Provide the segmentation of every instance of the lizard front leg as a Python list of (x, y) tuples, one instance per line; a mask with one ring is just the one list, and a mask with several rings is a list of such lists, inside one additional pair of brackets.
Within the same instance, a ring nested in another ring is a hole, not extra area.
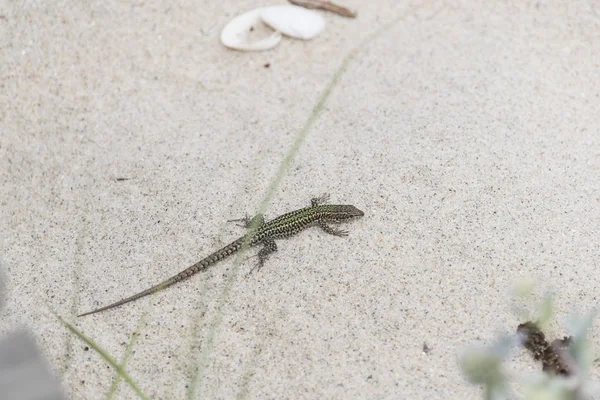
[(318, 197), (316, 197), (311, 199), (311, 206), (314, 207), (315, 207), (321, 204), (328, 202), (330, 196), (328, 196), (330, 195), (326, 193)]
[(319, 227), (320, 227), (326, 232), (333, 235), (343, 237), (348, 235), (348, 231), (344, 230), (340, 230), (330, 227), (326, 222), (322, 220), (318, 222)]

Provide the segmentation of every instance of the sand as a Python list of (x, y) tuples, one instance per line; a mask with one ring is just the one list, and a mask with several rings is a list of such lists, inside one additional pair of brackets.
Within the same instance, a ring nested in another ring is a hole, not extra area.
[[(60, 325), (48, 310), (53, 309), (121, 361), (133, 332), (141, 326), (127, 363), (127, 372), (151, 399), (186, 399), (193, 387), (196, 398), (302, 398), (479, 399), (482, 391), (465, 380), (457, 360), (471, 344), (492, 344), (498, 335), (513, 333), (520, 321), (510, 296), (512, 284), (524, 276), (536, 280), (536, 300), (549, 290), (555, 292), (555, 313), (547, 335), (565, 335), (564, 318), (575, 309), (585, 313), (597, 305), (600, 281), (600, 73), (600, 10), (592, 2), (567, 0), (554, 2), (343, 2), (359, 12), (356, 20), (323, 13), (328, 26), (318, 38), (308, 42), (286, 39), (268, 53), (243, 53), (225, 49), (218, 41), (221, 28), (235, 15), (266, 3), (228, 0), (217, 2), (35, 2), (0, 5), (0, 252), (7, 294), (0, 316), (0, 337), (20, 328), (29, 328), (68, 396), (74, 399), (104, 399), (116, 374), (100, 356)], [(277, 244), (279, 249), (260, 272), (246, 277), (257, 259), (245, 256), (238, 268), (232, 258), (157, 295), (110, 311), (79, 319), (74, 315), (138, 292), (176, 273), (245, 232), (226, 220), (254, 213), (319, 98), (346, 57), (368, 36), (397, 18), (394, 26), (363, 46), (346, 68), (268, 204), (266, 219), (308, 205), (312, 197), (329, 192), (333, 203), (352, 204), (365, 211), (364, 218), (343, 226), (351, 232), (347, 238), (333, 237), (315, 228)], [(507, 368), (519, 375), (540, 370), (524, 351), (510, 354)], [(137, 398), (129, 386), (121, 381), (115, 398)], [(589, 337), (597, 344), (600, 334), (597, 322)]]

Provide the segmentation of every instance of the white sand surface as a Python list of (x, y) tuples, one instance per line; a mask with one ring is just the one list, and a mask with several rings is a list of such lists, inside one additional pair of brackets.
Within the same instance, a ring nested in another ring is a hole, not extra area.
[[(216, 2), (37, 1), (3, 3), (0, 8), (0, 248), (7, 292), (0, 316), (0, 336), (23, 326), (31, 330), (68, 395), (74, 399), (104, 399), (116, 374), (102, 358), (59, 324), (48, 310), (49, 306), (120, 360), (144, 310), (149, 310), (126, 369), (150, 399), (184, 399), (193, 385), (199, 398), (479, 399), (482, 392), (466, 382), (458, 366), (459, 355), (472, 344), (491, 344), (497, 335), (513, 333), (521, 319), (511, 311), (510, 287), (520, 277), (533, 277), (539, 291), (554, 290), (557, 311), (548, 333), (552, 337), (566, 334), (563, 321), (571, 310), (588, 311), (598, 303), (600, 274), (600, 7), (594, 1), (344, 1), (359, 12), (356, 20), (325, 13), (327, 29), (312, 42), (285, 39), (272, 52), (244, 53), (225, 49), (218, 41), (221, 28), (235, 15), (266, 3), (227, 0)], [(364, 46), (342, 75), (268, 206), (266, 219), (307, 205), (313, 196), (329, 192), (333, 203), (355, 204), (366, 216), (343, 227), (351, 231), (347, 238), (332, 237), (315, 228), (278, 243), (279, 250), (258, 273), (244, 277), (257, 260), (225, 261), (155, 296), (82, 319), (74, 315), (141, 291), (176, 273), (244, 233), (227, 219), (253, 214), (307, 118), (344, 58), (366, 37), (398, 17), (396, 25)], [(518, 375), (540, 369), (524, 351), (511, 354), (508, 367)], [(136, 398), (127, 384), (119, 383), (116, 399)], [(596, 322), (589, 338), (598, 344), (600, 331)], [(231, 291), (223, 294), (233, 273)]]

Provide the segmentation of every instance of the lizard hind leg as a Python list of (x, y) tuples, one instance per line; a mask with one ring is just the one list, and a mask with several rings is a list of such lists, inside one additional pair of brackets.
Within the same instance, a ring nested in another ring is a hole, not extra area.
[(277, 251), (277, 246), (275, 241), (271, 239), (272, 240), (267, 240), (263, 242), (264, 246), (258, 253), (259, 260), (257, 264), (250, 272), (251, 274), (254, 270), (258, 271), (260, 270), (271, 253)]
[(262, 214), (258, 214), (253, 217), (254, 218), (249, 218), (247, 214), (244, 218), (234, 219), (229, 220), (226, 222), (242, 222), (242, 224), (237, 226), (243, 226), (241, 227), (249, 228), (253, 226), (259, 227), (263, 225), (264, 223), (264, 217)]

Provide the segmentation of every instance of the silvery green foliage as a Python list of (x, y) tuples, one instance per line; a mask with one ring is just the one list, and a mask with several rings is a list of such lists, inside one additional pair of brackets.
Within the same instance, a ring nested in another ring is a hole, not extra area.
[(527, 390), (525, 400), (580, 400), (591, 399), (593, 394), (597, 395), (600, 389), (596, 383), (589, 381), (589, 373), (593, 360), (593, 348), (587, 337), (588, 331), (592, 324), (596, 312), (592, 312), (582, 317), (573, 314), (567, 320), (566, 324), (571, 337), (571, 343), (567, 351), (561, 352), (562, 357), (567, 360), (570, 368), (573, 372), (572, 376), (566, 377), (540, 374), (535, 378), (526, 379), (522, 383)]
[(531, 377), (524, 380), (523, 384), (525, 388), (525, 400), (574, 400), (582, 398), (575, 395), (564, 378), (551, 377), (546, 374), (540, 374), (535, 377)]
[(519, 345), (520, 341), (519, 336), (513, 336), (501, 337), (494, 345), (486, 347), (472, 348), (466, 351), (461, 358), (460, 363), (463, 371), (470, 382), (477, 385), (482, 385), (484, 389), (484, 398), (487, 400), (498, 400), (507, 399), (509, 395), (508, 377), (502, 367), (502, 363), (512, 350)]
[(533, 298), (534, 288), (534, 284), (532, 280), (524, 279), (520, 279), (514, 286), (512, 291), (513, 297), (512, 311), (523, 321), (535, 321), (540, 328), (546, 328), (553, 314), (553, 308), (554, 296), (552, 292), (547, 292), (539, 303), (535, 303)]
[[(589, 373), (593, 360), (593, 349), (587, 338), (587, 334), (596, 312), (592, 312), (582, 317), (573, 314), (566, 320), (566, 325), (572, 340), (568, 349), (561, 352), (560, 356), (568, 362), (572, 375), (567, 377), (561, 376), (552, 376), (541, 372), (541, 362), (539, 366), (539, 372), (528, 376), (510, 377), (503, 369), (502, 364), (511, 351), (521, 343), (521, 339), (518, 335), (501, 337), (491, 346), (477, 348), (473, 347), (467, 350), (461, 358), (461, 367), (469, 382), (483, 387), (483, 396), (485, 400), (521, 399), (528, 400), (580, 400), (591, 399), (593, 395), (600, 393), (600, 386), (589, 381)], [(546, 326), (553, 314), (553, 295), (546, 295), (539, 304), (534, 307), (516, 307), (517, 313), (521, 318), (525, 317), (537, 322), (541, 326)], [(530, 298), (534, 287), (526, 283), (520, 282), (514, 294), (521, 299)], [(524, 389), (524, 397), (517, 397), (512, 394), (509, 389), (511, 381), (518, 381)]]
[(574, 367), (578, 375), (587, 377), (589, 373), (593, 360), (593, 351), (592, 346), (587, 337), (588, 330), (591, 328), (596, 312), (593, 311), (581, 317), (575, 314), (570, 315), (566, 322), (567, 329), (572, 337), (572, 342), (570, 346), (568, 354), (571, 358)]

